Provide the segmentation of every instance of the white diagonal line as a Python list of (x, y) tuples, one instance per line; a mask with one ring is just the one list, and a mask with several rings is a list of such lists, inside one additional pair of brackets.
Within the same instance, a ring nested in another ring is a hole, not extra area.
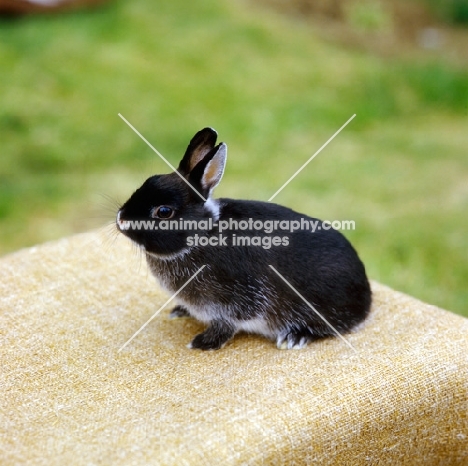
[(271, 202), (297, 175), (317, 156), (336, 136), (357, 116), (355, 114), (350, 118), (349, 118), (347, 122), (328, 139), (309, 159), (278, 189), (273, 196), (272, 195), (269, 200), (268, 198), (268, 202)]
[(315, 308), (315, 307), (306, 300), (288, 281), (271, 265), (268, 266), (288, 285), (306, 304), (335, 332), (337, 336), (343, 340), (355, 353), (357, 353), (356, 349), (329, 323)]
[(157, 155), (186, 183), (202, 200), (206, 202), (206, 198), (188, 182), (168, 160), (148, 141), (140, 132), (119, 113), (118, 112), (118, 116), (138, 135)]
[(198, 274), (206, 265), (203, 265), (203, 266), (199, 268), (195, 274), (173, 295), (160, 307), (144, 325), (140, 327), (140, 329), (117, 351), (119, 352), (123, 349), (142, 331), (159, 313), (164, 307), (168, 304), (187, 286)]

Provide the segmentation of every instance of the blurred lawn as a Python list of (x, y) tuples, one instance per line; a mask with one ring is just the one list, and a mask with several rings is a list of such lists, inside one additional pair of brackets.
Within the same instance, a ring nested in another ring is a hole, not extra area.
[(112, 200), (123, 201), (148, 175), (169, 170), (116, 114), (121, 113), (175, 165), (192, 135), (199, 129), (210, 124), (229, 145), (229, 165), (216, 195), (267, 200), (354, 112), (358, 116), (274, 201), (323, 219), (355, 219), (357, 230), (346, 233), (360, 253), (372, 278), (434, 304), (468, 315), (468, 260), (467, 247), (468, 217), (468, 66), (450, 64), (441, 57), (384, 58), (323, 40), (309, 25), (239, 1), (132, 0), (115, 2), (102, 9), (65, 15), (0, 21), (0, 253), (111, 223), (117, 208)]

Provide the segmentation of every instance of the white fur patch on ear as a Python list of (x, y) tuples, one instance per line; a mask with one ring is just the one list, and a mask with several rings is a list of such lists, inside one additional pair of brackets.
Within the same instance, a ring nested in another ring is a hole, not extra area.
[(213, 217), (213, 218), (216, 223), (219, 219), (220, 215), (220, 206), (218, 201), (210, 198), (208, 198), (204, 205), (206, 210), (210, 212)]
[(202, 187), (211, 191), (218, 185), (224, 173), (226, 163), (227, 155), (227, 146), (223, 142), (219, 147), (216, 153), (206, 166), (201, 180)]

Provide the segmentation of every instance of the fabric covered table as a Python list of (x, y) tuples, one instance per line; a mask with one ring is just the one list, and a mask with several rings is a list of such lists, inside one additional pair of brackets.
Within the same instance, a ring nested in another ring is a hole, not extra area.
[(124, 237), (103, 241), (102, 233), (93, 232), (17, 252), (0, 259), (0, 350), (1, 354), (0, 399), (0, 465), (53, 465), (305, 465), (309, 464), (332, 465), (468, 465), (468, 320), (373, 283), (374, 303), (370, 317), (362, 329), (346, 337), (356, 352), (337, 338), (317, 342), (302, 350), (279, 351), (273, 343), (258, 336), (239, 335), (219, 352), (199, 352), (185, 347), (204, 326), (191, 319), (169, 320), (166, 308), (121, 352), (117, 351), (168, 298), (157, 286), (140, 254)]

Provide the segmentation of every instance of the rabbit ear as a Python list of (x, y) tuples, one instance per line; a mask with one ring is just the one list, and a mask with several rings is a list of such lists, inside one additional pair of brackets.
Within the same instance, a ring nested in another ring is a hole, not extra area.
[(195, 185), (200, 187), (203, 194), (208, 197), (213, 189), (218, 185), (223, 175), (227, 157), (227, 147), (225, 143), (220, 143), (207, 154), (204, 159), (200, 161), (197, 165), (191, 172), (188, 180)]
[(222, 143), (215, 148), (216, 149), (215, 153), (207, 164), (204, 170), (201, 180), (201, 185), (203, 189), (210, 192), (218, 185), (221, 180), (224, 173), (227, 157), (227, 148), (226, 144)]
[(184, 156), (179, 165), (178, 170), (181, 174), (186, 175), (192, 172), (196, 165), (207, 156), (207, 155), (215, 146), (217, 137), (217, 133), (214, 129), (207, 127), (195, 134), (188, 146)]

